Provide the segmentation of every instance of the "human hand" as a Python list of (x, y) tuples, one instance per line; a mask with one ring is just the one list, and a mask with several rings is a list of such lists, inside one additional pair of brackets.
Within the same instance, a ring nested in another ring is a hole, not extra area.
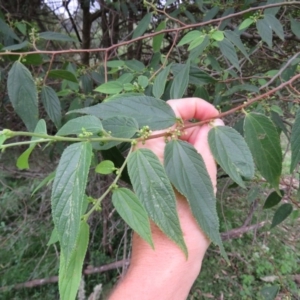
[[(135, 232), (133, 236), (131, 263), (128, 272), (123, 280), (112, 295), (110, 300), (139, 300), (166, 299), (181, 300), (186, 298), (191, 287), (198, 275), (202, 264), (202, 260), (208, 247), (210, 242), (200, 228), (193, 216), (187, 201), (182, 195), (175, 191), (177, 202), (177, 210), (183, 235), (188, 251), (188, 260), (185, 256), (180, 248), (163, 233), (155, 224), (151, 222), (152, 235), (155, 249), (153, 249), (140, 237)], [(218, 112), (210, 103), (198, 98), (184, 98), (186, 99), (170, 100), (167, 102), (173, 109), (176, 116), (182, 119), (187, 124), (189, 119), (208, 120), (217, 116)], [(180, 138), (192, 144), (202, 156), (214, 187), (216, 186), (216, 166), (208, 144), (207, 136), (210, 129), (209, 125), (206, 124), (202, 126), (196, 126), (185, 130), (185, 133)], [(144, 143), (138, 143), (137, 148), (147, 148), (153, 151), (163, 164), (165, 141), (164, 136), (154, 139), (150, 139)], [(214, 124), (219, 125), (223, 124), (221, 120), (217, 120)], [(153, 134), (162, 133), (165, 131), (158, 131)]]
[[(216, 108), (206, 101), (199, 98), (185, 98), (183, 99), (169, 100), (167, 102), (172, 108), (176, 116), (184, 121), (184, 124), (188, 124), (190, 119), (196, 119), (200, 121), (207, 120), (214, 118), (219, 114)], [(185, 130), (183, 135), (179, 138), (193, 145), (203, 158), (214, 187), (216, 184), (216, 165), (209, 148), (207, 137), (210, 129), (210, 125), (206, 124), (205, 125), (193, 127)], [(147, 148), (153, 151), (158, 157), (163, 164), (164, 149), (165, 147), (165, 140), (163, 136), (158, 138), (147, 140), (144, 144), (140, 143), (138, 144), (138, 148)], [(219, 125), (223, 125), (223, 123), (220, 119), (216, 119), (213, 124)], [(163, 130), (152, 133), (155, 134), (163, 133), (166, 130)]]

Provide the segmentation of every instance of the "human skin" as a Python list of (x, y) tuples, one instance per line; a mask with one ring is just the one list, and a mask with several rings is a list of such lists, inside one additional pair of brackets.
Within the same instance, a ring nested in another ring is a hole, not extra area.
[[(200, 271), (203, 258), (210, 242), (200, 228), (193, 216), (189, 206), (185, 198), (176, 191), (177, 209), (184, 239), (188, 250), (188, 256), (187, 260), (181, 249), (172, 241), (152, 222), (151, 227), (154, 245), (154, 250), (135, 233), (133, 234), (131, 262), (128, 271), (109, 298), (109, 300), (151, 300), (155, 299), (164, 300), (181, 300), (186, 299), (191, 288)], [(218, 116), (218, 112), (210, 103), (198, 98), (187, 98), (183, 99), (171, 100), (167, 102), (170, 105), (177, 116), (186, 122), (191, 119), (208, 120)], [(186, 141), (192, 144), (202, 156), (214, 187), (216, 190), (216, 166), (208, 145), (207, 136), (211, 126), (207, 124), (200, 127), (198, 126), (187, 129), (181, 139)], [(144, 145), (139, 143), (138, 148), (147, 148), (153, 151), (163, 164), (163, 156), (165, 144), (164, 137), (147, 140)], [(216, 120), (214, 125), (223, 125), (221, 120)]]

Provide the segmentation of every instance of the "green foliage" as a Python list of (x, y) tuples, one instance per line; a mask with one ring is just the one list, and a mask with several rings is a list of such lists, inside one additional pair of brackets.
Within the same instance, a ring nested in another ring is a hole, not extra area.
[(177, 213), (175, 195), (169, 180), (159, 160), (151, 150), (147, 149), (138, 149), (129, 157), (128, 164), (128, 170), (132, 185), (138, 197), (143, 204), (149, 216), (167, 236), (175, 242), (185, 252), (186, 256), (188, 255), (186, 246), (183, 237)]
[(224, 126), (225, 127), (215, 127), (211, 130), (210, 130), (208, 139), (210, 146), (212, 152), (216, 160), (228, 175), (237, 183), (241, 186), (246, 187), (241, 176), (245, 177), (247, 179), (251, 179), (254, 175), (254, 165), (251, 153), (246, 143), (240, 134), (232, 128)]
[(88, 245), (89, 239), (89, 225), (85, 221), (81, 221), (80, 224), (79, 232), (77, 237), (75, 246), (70, 258), (70, 262), (68, 263), (63, 253), (61, 254), (60, 259), (59, 283), (60, 299), (65, 300), (71, 300), (76, 298), (77, 293), (79, 286), (81, 278), (81, 274), (82, 268)]
[[(201, 97), (217, 107), (221, 118), (225, 116), (229, 126), (213, 127), (209, 133), (208, 140), (213, 157), (223, 170), (219, 170), (222, 176), (227, 176), (245, 189), (248, 202), (257, 210), (257, 201), (264, 201), (265, 214), (271, 214), (271, 229), (292, 215), (297, 217), (295, 206), (298, 197), (294, 188), (300, 181), (296, 175), (300, 159), (300, 112), (298, 103), (299, 55), (296, 51), (299, 34), (299, 16), (295, 7), (300, 4), (295, 1), (283, 2), (270, 0), (258, 7), (250, 1), (239, 2), (234, 5), (229, 1), (210, 3), (206, 1), (191, 1), (187, 3), (170, 0), (152, 2), (144, 1), (142, 6), (138, 1), (105, 2), (100, 8), (91, 8), (92, 1), (87, 1), (77, 8), (90, 15), (79, 24), (77, 16), (73, 21), (74, 34), (55, 27), (56, 22), (46, 21), (50, 7), (44, 4), (43, 12), (32, 22), (24, 12), (16, 13), (12, 4), (5, 4), (0, 15), (0, 79), (3, 84), (0, 129), (0, 149), (9, 152), (13, 146), (29, 146), (16, 160), (18, 169), (29, 169), (29, 158), (33, 150), (42, 149), (51, 160), (49, 175), (34, 188), (32, 194), (39, 194), (41, 187), (47, 187), (53, 180), (51, 201), (54, 227), (49, 244), (59, 242), (60, 256), (59, 286), (61, 299), (75, 299), (87, 250), (90, 232), (87, 221), (110, 202), (123, 220), (153, 247), (149, 218), (188, 255), (177, 212), (175, 195), (171, 184), (186, 197), (196, 220), (209, 239), (220, 248), (222, 255), (227, 258), (219, 230), (218, 205), (213, 186), (202, 157), (193, 146), (181, 140), (185, 133), (211, 120), (180, 120), (165, 100), (184, 97)], [(249, 297), (257, 276), (265, 276), (267, 271), (274, 271), (271, 264), (260, 264), (255, 272), (244, 273), (239, 282), (246, 288), (237, 299)], [(147, 149), (136, 147), (137, 143), (150, 143), (158, 134), (164, 149), (164, 159)], [(265, 299), (273, 299), (279, 291), (278, 285), (272, 283), (254, 294)], [(89, 183), (96, 177), (100, 177), (101, 196), (97, 190), (89, 191)], [(283, 193), (278, 184), (284, 184), (288, 197), (275, 211), (271, 209), (282, 201)], [(282, 165), (284, 159), (290, 170), (289, 186)], [(132, 185), (134, 192), (127, 188), (119, 187), (119, 179)], [(286, 143), (280, 143), (280, 133), (285, 133)], [(107, 223), (110, 214), (105, 210), (103, 223)], [(267, 199), (258, 199), (261, 194), (269, 194)], [(291, 146), (291, 160), (286, 161), (290, 154), (288, 147), (289, 142)], [(59, 24), (63, 24), (65, 16), (61, 15)], [(78, 28), (83, 28), (82, 34), (78, 34)], [(108, 197), (112, 191), (112, 202)], [(236, 212), (233, 206), (231, 216)], [(281, 272), (287, 272), (282, 265)], [(28, 131), (23, 131), (23, 123)], [(244, 137), (232, 128), (236, 128)]]
[(36, 86), (34, 82), (33, 78), (30, 72), (23, 64), (16, 60), (9, 72), (8, 77), (7, 86), (10, 100), (16, 112), (20, 117), (23, 121), (29, 131), (33, 131), (38, 121), (38, 114), (37, 91)]
[(133, 192), (125, 188), (119, 188), (114, 190), (113, 194), (112, 199), (113, 204), (117, 211), (127, 224), (154, 248), (151, 232), (150, 224), (149, 219), (147, 213), (145, 209), (140, 201)]
[(165, 148), (164, 160), (165, 168), (168, 176), (177, 190), (187, 198), (195, 218), (204, 232), (209, 238), (213, 242), (220, 247), (222, 254), (226, 257), (219, 233), (219, 223), (216, 208), (216, 202), (212, 185), (203, 160), (201, 156), (192, 145), (182, 141), (170, 141)]
[(65, 149), (63, 153), (56, 171), (51, 198), (53, 219), (58, 235), (61, 247), (65, 267), (68, 267), (72, 257), (72, 254), (76, 246), (76, 242), (78, 238), (80, 230), (80, 223), (82, 212), (82, 206), (84, 197), (85, 185), (86, 187), (88, 173), (91, 161), (92, 148), (90, 143), (86, 143), (76, 143), (69, 146)]
[(282, 155), (279, 137), (278, 133), (275, 127), (270, 119), (263, 115), (255, 113), (250, 113), (245, 116), (244, 126), (245, 138), (251, 151), (256, 165), (258, 169), (261, 173), (270, 183), (274, 188), (278, 190), (280, 176), (282, 169)]

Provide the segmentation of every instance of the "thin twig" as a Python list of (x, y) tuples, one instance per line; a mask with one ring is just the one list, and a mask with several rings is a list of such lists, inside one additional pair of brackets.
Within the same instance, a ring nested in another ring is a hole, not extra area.
[(7, 51), (0, 54), (0, 56), (9, 55), (21, 55), (23, 56), (31, 54), (43, 54), (54, 55), (76, 53), (82, 53), (87, 52), (91, 53), (96, 52), (104, 52), (108, 51), (109, 52), (115, 49), (138, 41), (156, 36), (161, 34), (173, 32), (180, 32), (184, 30), (207, 25), (215, 23), (246, 14), (253, 11), (262, 10), (266, 9), (280, 6), (299, 5), (299, 1), (291, 1), (289, 2), (285, 2), (270, 4), (258, 7), (249, 8), (249, 9), (218, 18), (211, 20), (203, 22), (191, 24), (175, 28), (170, 28), (155, 32), (151, 33), (126, 41), (116, 44), (106, 48), (82, 49), (72, 49), (52, 51), (46, 50), (31, 51), (19, 53), (20, 52), (13, 52)]

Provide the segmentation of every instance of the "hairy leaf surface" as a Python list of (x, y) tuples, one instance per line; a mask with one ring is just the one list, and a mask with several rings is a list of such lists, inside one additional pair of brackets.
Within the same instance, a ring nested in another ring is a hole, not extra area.
[(233, 65), (236, 69), (240, 70), (239, 60), (235, 49), (233, 44), (229, 41), (230, 40), (226, 38), (221, 41), (218, 42), (219, 47), (224, 57), (228, 59)]
[(249, 113), (245, 115), (244, 127), (244, 131), (245, 139), (250, 149), (254, 159), (254, 161), (258, 169), (264, 178), (278, 191), (278, 186), (282, 168), (282, 155), (280, 141), (278, 133), (274, 125), (271, 120), (267, 117), (261, 114), (253, 113)]
[(113, 204), (117, 211), (127, 224), (136, 232), (154, 249), (154, 244), (153, 244), (151, 231), (149, 219), (146, 211), (144, 207), (140, 201), (134, 193), (128, 189), (124, 188), (119, 188), (114, 191), (112, 197)]
[(18, 61), (16, 61), (13, 65), (8, 74), (7, 87), (10, 100), (16, 112), (20, 117), (26, 126), (29, 131), (33, 131), (38, 121), (38, 107), (37, 90), (32, 76), (30, 72), (23, 64)]
[(58, 41), (72, 42), (76, 42), (76, 39), (73, 38), (69, 36), (58, 32), (54, 32), (48, 31), (49, 32), (45, 32), (39, 33), (39, 38), (47, 40)]
[(89, 225), (84, 221), (80, 221), (80, 227), (78, 237), (76, 241), (76, 244), (71, 255), (70, 261), (68, 264), (63, 253), (61, 253), (60, 257), (59, 280), (59, 284), (60, 300), (75, 300), (79, 287), (82, 275), (82, 270), (83, 264), (87, 249), (89, 240)]
[(88, 173), (91, 162), (92, 150), (91, 143), (76, 143), (69, 146), (64, 150), (58, 165), (52, 189), (51, 201), (52, 205), (52, 214), (55, 226), (58, 232), (62, 253), (67, 267), (71, 259), (71, 255), (76, 245), (76, 242), (79, 234), (82, 206), (84, 199)]
[(54, 123), (56, 127), (60, 127), (61, 125), (61, 104), (59, 99), (55, 91), (52, 87), (47, 86), (43, 86), (41, 92), (41, 99), (47, 113), (49, 117)]
[(300, 109), (298, 109), (294, 123), (292, 128), (291, 139), (291, 148), (292, 154), (290, 170), (291, 174), (293, 172), (296, 166), (300, 161)]
[[(160, 50), (161, 45), (163, 41), (164, 34), (158, 34), (160, 35), (156, 35), (153, 39), (153, 45), (152, 45), (154, 53), (155, 52), (159, 52)], [(162, 21), (157, 27), (155, 31), (157, 32), (162, 30), (166, 28), (166, 21)]]
[(187, 254), (187, 249), (183, 237), (177, 213), (175, 195), (169, 180), (164, 170), (164, 169), (156, 155), (150, 149), (138, 149), (131, 154), (128, 160), (128, 171), (134, 190), (141, 201), (150, 217), (167, 236), (171, 239)]
[[(32, 143), (27, 150), (26, 150), (19, 156), (17, 160), (17, 164), (16, 164), (19, 169), (29, 169), (29, 165), (28, 160), (30, 155), (34, 149), (36, 145), (36, 143)], [(47, 134), (47, 130), (45, 121), (42, 118), (37, 124), (35, 129), (34, 132), (35, 133)], [(39, 139), (41, 139), (37, 137), (33, 137), (32, 136), (31, 141), (34, 141)]]
[(171, 182), (179, 192), (187, 198), (193, 214), (198, 223), (203, 231), (212, 242), (219, 246), (224, 257), (226, 257), (226, 254), (223, 248), (222, 241), (219, 232), (219, 221), (216, 209), (216, 201), (211, 181), (204, 162), (201, 156), (192, 145), (179, 139), (178, 141), (171, 141), (165, 146), (164, 161), (166, 172)]
[(254, 165), (251, 153), (245, 141), (241, 135), (237, 131), (232, 128), (224, 126), (216, 126), (209, 131), (208, 139), (211, 150), (214, 157), (218, 163), (223, 169), (232, 179), (241, 186), (245, 188), (245, 185), (241, 176), (250, 179), (254, 176)]
[(112, 117), (121, 116), (130, 117), (135, 119), (138, 123), (140, 128), (147, 125), (151, 128), (149, 129), (155, 130), (164, 129), (171, 126), (176, 122), (176, 118), (174, 113), (170, 106), (164, 101), (148, 96), (137, 96), (129, 98), (127, 97), (123, 97), (118, 98), (113, 101), (103, 103), (81, 109), (71, 111), (71, 113), (81, 113), (93, 115), (98, 117), (102, 119), (107, 119)]
[(262, 40), (267, 43), (267, 44), (271, 49), (272, 47), (272, 41), (273, 37), (272, 32), (272, 28), (266, 19), (261, 19), (257, 21), (256, 25), (258, 32), (261, 37)]
[(188, 86), (189, 80), (190, 65), (190, 61), (189, 60), (175, 76), (171, 87), (170, 93), (170, 97), (173, 99), (177, 99), (181, 98), (184, 94)]
[(147, 29), (150, 23), (152, 15), (152, 13), (147, 13), (143, 18), (138, 24), (138, 25), (135, 29), (132, 37), (133, 39), (139, 37), (143, 35)]
[(278, 192), (274, 191), (268, 195), (268, 196), (264, 204), (263, 209), (267, 209), (271, 208), (275, 206), (280, 202), (284, 195), (284, 190), (280, 190), (280, 194), (279, 196)]
[(159, 99), (163, 94), (164, 92), (167, 80), (170, 70), (170, 68), (172, 64), (170, 64), (162, 70), (157, 76), (154, 81), (153, 87), (152, 91), (154, 96)]
[(48, 75), (49, 78), (54, 78), (63, 79), (72, 82), (77, 83), (78, 81), (74, 74), (71, 72), (67, 70), (50, 70), (49, 74)]
[(78, 135), (82, 133), (83, 131), (84, 130), (88, 132), (97, 133), (101, 132), (103, 129), (101, 121), (96, 117), (94, 116), (83, 116), (76, 118), (69, 121), (60, 128), (56, 135), (62, 136), (74, 134)]
[[(118, 117), (114, 117), (103, 120), (102, 123), (104, 130), (109, 133), (112, 137), (121, 138), (130, 138), (134, 136), (138, 131), (139, 130), (137, 122), (135, 119), (121, 116), (116, 116)], [(109, 141), (107, 142), (93, 142), (93, 148), (99, 150), (106, 150), (111, 148), (123, 142), (121, 141)]]
[(289, 203), (284, 203), (277, 209), (272, 220), (271, 228), (272, 228), (278, 225), (284, 221), (292, 212), (293, 210), (293, 206)]

